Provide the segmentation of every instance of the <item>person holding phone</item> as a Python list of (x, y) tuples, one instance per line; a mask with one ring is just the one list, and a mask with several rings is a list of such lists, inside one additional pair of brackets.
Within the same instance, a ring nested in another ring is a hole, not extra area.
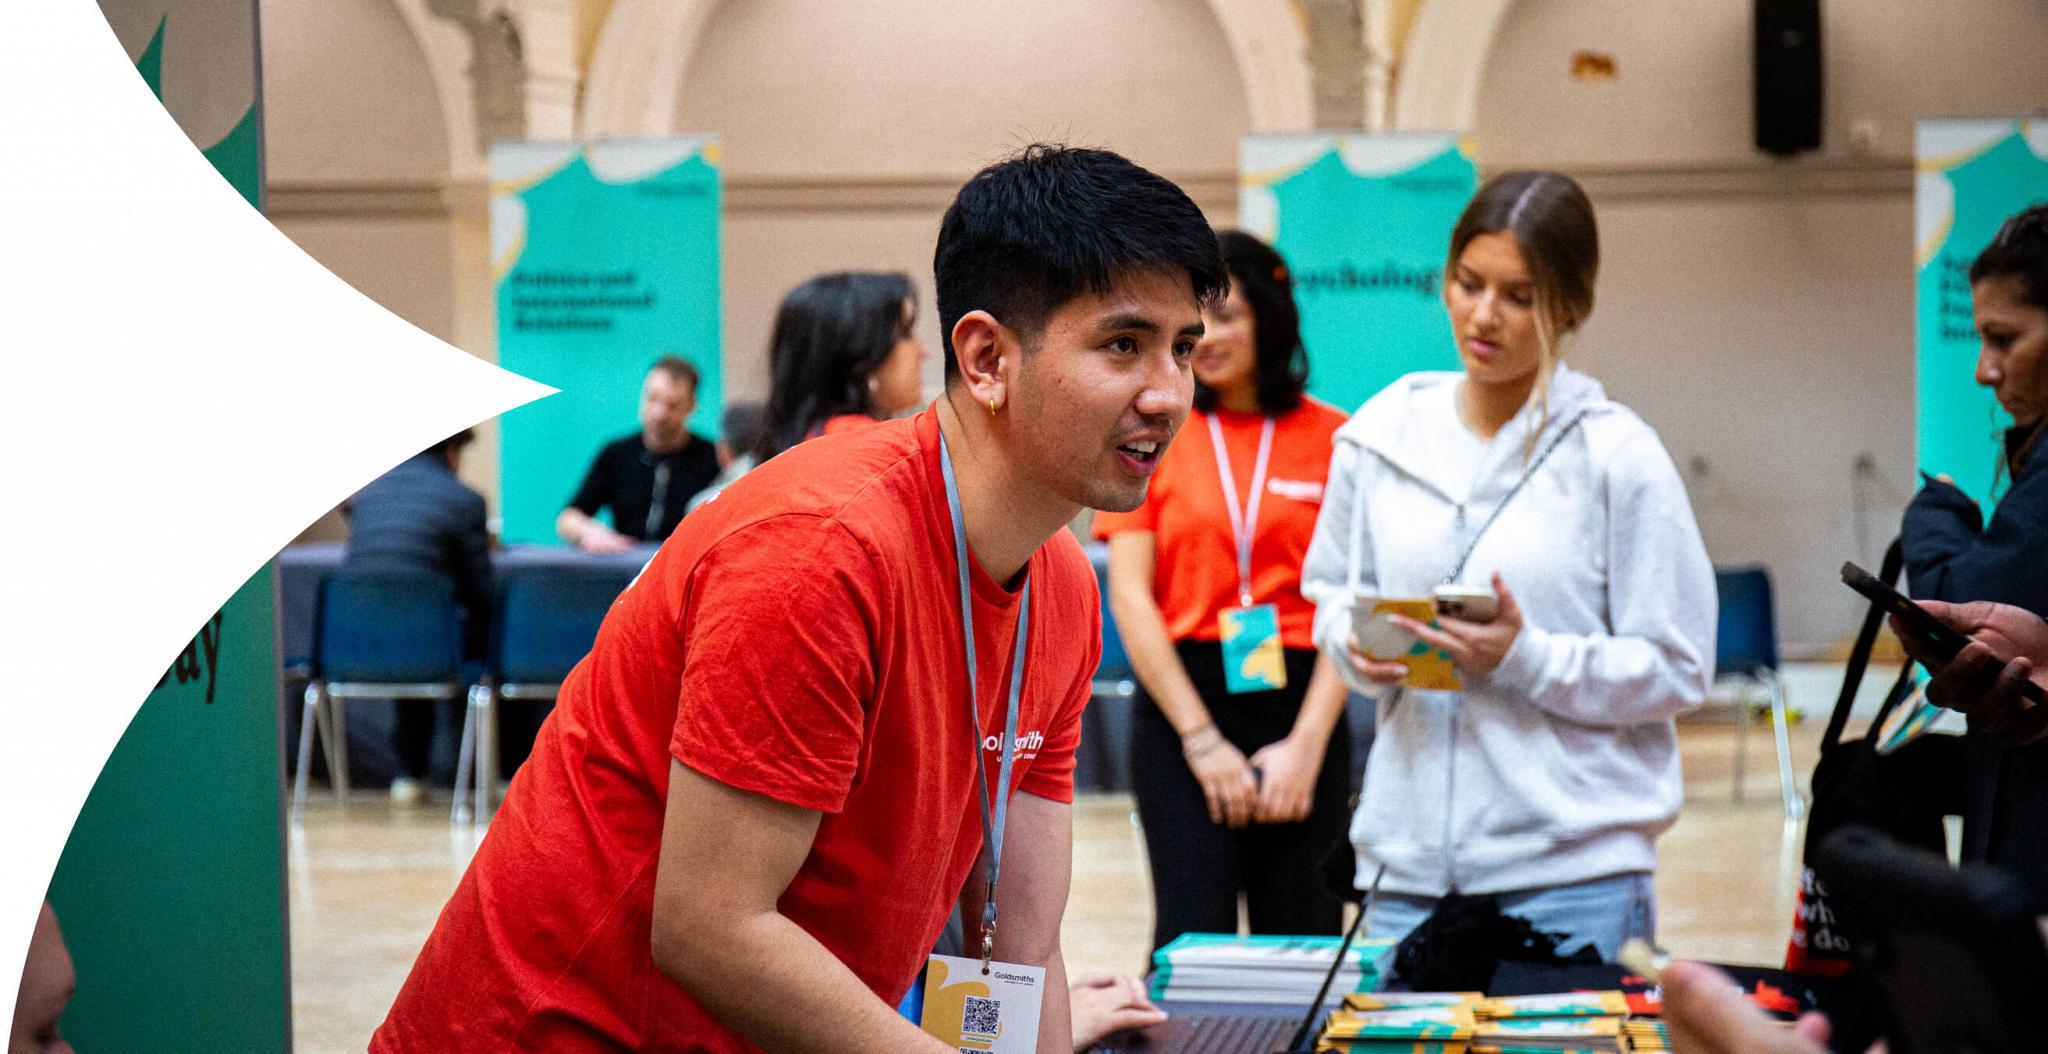
[(1323, 494), (1334, 432), (1345, 420), (1341, 411), (1305, 396), (1307, 365), (1289, 273), (1277, 252), (1249, 234), (1226, 230), (1218, 239), (1231, 281), (1227, 298), (1204, 309), (1205, 331), (1193, 357), (1195, 414), (1162, 455), (1145, 502), (1129, 513), (1098, 515), (1092, 529), (1109, 544), (1108, 602), (1141, 688), (1131, 736), (1131, 776), (1153, 880), (1155, 950), (1185, 932), (1236, 932), (1241, 895), (1253, 934), (1328, 934), (1340, 932), (1343, 905), (1317, 881), (1317, 865), (1343, 838), (1349, 784), (1350, 730), (1341, 720), (1347, 691), (1328, 662), (1318, 660), (1311, 633), (1314, 609), (1300, 594), (1300, 570)]
[[(2009, 217), (1968, 270), (1975, 324), (1982, 342), (1974, 379), (1991, 390), (2014, 424), (2004, 434), (1994, 491), (2004, 488), (1987, 522), (1979, 505), (1945, 476), (1930, 477), (1906, 509), (1900, 533), (1910, 596), (1953, 603), (1993, 601), (2048, 616), (2048, 562), (2041, 557), (2048, 538), (2048, 394), (2048, 204), (2040, 204)], [(2013, 748), (1992, 735), (1969, 735), (1966, 755), (1963, 859), (1999, 865), (2019, 879), (2048, 908), (2048, 742)]]
[[(1450, 892), (1497, 895), (1502, 910), (1568, 936), (1563, 951), (1590, 941), (1610, 961), (1628, 936), (1653, 936), (1655, 838), (1674, 821), (1683, 796), (1673, 716), (1701, 702), (1712, 680), (1716, 587), (1681, 479), (1654, 431), (1592, 379), (1560, 362), (1561, 345), (1590, 315), (1599, 260), (1592, 206), (1577, 183), (1558, 172), (1518, 171), (1489, 179), (1460, 216), (1451, 237), (1443, 294), (1463, 371), (1410, 374), (1371, 398), (1337, 434), (1327, 493), (1304, 570), (1303, 592), (1316, 601), (1315, 641), (1354, 687), (1378, 697), (1378, 729), (1351, 834), (1361, 875), (1387, 868), (1366, 927), (1371, 938), (1403, 938)], [(1497, 608), (1488, 622), (1441, 614), (1429, 625), (1403, 616), (1389, 620), (1413, 642), (1450, 660), (1461, 684), (1457, 690), (1404, 689), (1405, 665), (1371, 657), (1354, 637), (1354, 611), (1381, 598), (1427, 598), (1443, 587), (1490, 587)]]

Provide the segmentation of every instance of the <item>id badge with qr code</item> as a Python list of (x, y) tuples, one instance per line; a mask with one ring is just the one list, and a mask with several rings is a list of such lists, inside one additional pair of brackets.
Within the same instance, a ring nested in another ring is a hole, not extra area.
[(1271, 603), (1222, 610), (1218, 616), (1219, 632), (1227, 690), (1232, 694), (1283, 689), (1286, 685), (1285, 659), (1280, 638), (1277, 606)]
[(1035, 1054), (1045, 979), (1045, 968), (992, 961), (988, 974), (983, 974), (981, 960), (932, 954), (927, 965), (921, 1028), (965, 1054)]

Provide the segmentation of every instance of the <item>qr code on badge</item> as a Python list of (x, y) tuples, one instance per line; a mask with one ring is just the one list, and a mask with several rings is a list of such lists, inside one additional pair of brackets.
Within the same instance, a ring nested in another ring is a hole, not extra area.
[(993, 1037), (998, 1034), (1000, 1025), (1000, 1000), (966, 995), (964, 1003), (962, 1030), (964, 1035)]

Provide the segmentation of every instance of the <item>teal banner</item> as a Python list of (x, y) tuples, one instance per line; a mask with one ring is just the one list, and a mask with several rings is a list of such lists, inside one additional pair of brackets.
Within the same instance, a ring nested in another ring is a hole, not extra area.
[[(238, 589), (173, 659), (107, 758), (70, 832), (47, 894), (74, 962), (78, 987), (61, 1021), (62, 1034), (81, 1051), (290, 1051), (292, 1037), (282, 802), (283, 771), (271, 572), (267, 565)], [(221, 176), (256, 208), (263, 183), (255, 0), (102, 0), (99, 7), (148, 87)]]
[(499, 143), (491, 149), (491, 230), (496, 291), (499, 366), (560, 389), (559, 395), (529, 404), (501, 417), (501, 535), (508, 542), (554, 542), (554, 522), (603, 444), (638, 430), (639, 387), (651, 363), (670, 353), (690, 361), (702, 375), (690, 429), (714, 439), (722, 400), (720, 332), (720, 180), (718, 143), (710, 137), (594, 142)]
[(1462, 137), (1449, 133), (1249, 135), (1241, 143), (1239, 221), (1242, 228), (1270, 242), (1289, 261), (1310, 365), (1309, 391), (1318, 398), (1349, 411), (1397, 378), (1416, 370), (1460, 368), (1441, 296), (1441, 284), (1450, 232), (1477, 185), (1476, 167)]
[(1963, 490), (1980, 501), (1991, 501), (2001, 435), (2011, 423), (1990, 391), (1973, 380), (1979, 345), (1973, 321), (1967, 269), (2007, 217), (2032, 204), (2048, 201), (2048, 121), (1999, 119), (1922, 120), (1916, 128), (1917, 408), (1917, 461), (1924, 472), (1950, 475)]

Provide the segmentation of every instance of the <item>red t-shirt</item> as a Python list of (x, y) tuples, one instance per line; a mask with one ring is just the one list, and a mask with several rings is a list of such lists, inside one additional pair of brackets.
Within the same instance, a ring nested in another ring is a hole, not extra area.
[[(1193, 413), (1161, 457), (1143, 505), (1129, 513), (1097, 515), (1092, 531), (1102, 539), (1127, 531), (1151, 531), (1156, 538), (1154, 593), (1172, 640), (1216, 641), (1220, 611), (1238, 606), (1239, 576), (1236, 546), (1205, 414)], [(1334, 407), (1305, 397), (1297, 408), (1276, 418), (1264, 495), (1252, 538), (1251, 571), (1253, 602), (1277, 604), (1283, 647), (1311, 650), (1314, 606), (1300, 594), (1300, 575), (1320, 508), (1332, 454), (1334, 433), (1348, 418)], [(1247, 509), (1264, 416), (1218, 409), (1213, 412), (1222, 429), (1242, 511)]]
[[(569, 676), (533, 750), (375, 1039), (372, 1052), (661, 1050), (721, 1052), (754, 1051), (654, 967), (650, 951), (652, 899), (671, 757), (720, 782), (824, 813), (810, 855), (778, 903), (783, 913), (822, 942), (884, 1001), (898, 1003), (938, 935), (982, 845), (950, 523), (940, 474), (936, 418), (932, 412), (802, 444), (750, 473), (686, 520), (607, 615), (592, 652)], [(1101, 639), (1092, 569), (1072, 536), (1061, 531), (1030, 559), (1031, 623), (1013, 787), (1054, 800), (1071, 801), (1073, 757)], [(972, 564), (984, 761), (995, 783), (1019, 597), (991, 579)]]

